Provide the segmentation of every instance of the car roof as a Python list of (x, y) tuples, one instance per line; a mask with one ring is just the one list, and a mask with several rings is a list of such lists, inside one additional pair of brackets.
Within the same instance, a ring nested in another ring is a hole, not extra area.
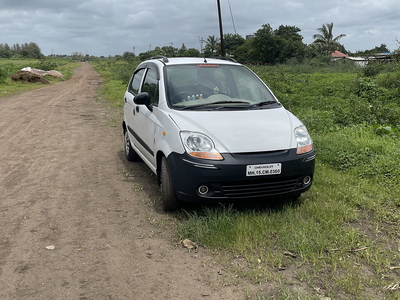
[(223, 65), (221, 64), (232, 65), (241, 65), (235, 61), (228, 58), (211, 58), (189, 57), (174, 57), (170, 58), (158, 56), (157, 57), (153, 57), (147, 60), (146, 62), (148, 62), (156, 60), (160, 61), (166, 65), (170, 65), (191, 64), (216, 64)]

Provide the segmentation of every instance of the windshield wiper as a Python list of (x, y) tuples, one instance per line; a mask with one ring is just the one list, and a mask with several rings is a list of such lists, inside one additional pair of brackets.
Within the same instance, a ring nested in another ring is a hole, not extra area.
[(248, 106), (251, 107), (260, 107), (273, 104), (277, 104), (278, 102), (270, 100), (268, 101), (264, 101)]
[[(206, 103), (195, 105), (184, 107), (180, 110), (186, 110), (199, 108), (216, 105), (223, 104), (239, 104), (237, 103), (245, 104), (249, 104), (248, 102), (242, 101), (236, 101), (225, 100), (221, 101), (214, 102), (208, 103)], [(220, 106), (216, 107), (219, 108), (220, 108)], [(226, 106), (229, 107), (231, 106)]]

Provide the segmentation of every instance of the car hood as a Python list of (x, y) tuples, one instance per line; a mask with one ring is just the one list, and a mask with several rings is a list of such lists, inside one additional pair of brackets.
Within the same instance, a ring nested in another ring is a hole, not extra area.
[(274, 109), (237, 111), (174, 111), (170, 113), (170, 117), (177, 125), (181, 131), (191, 131), (204, 133), (213, 139), (217, 150), (222, 153), (261, 152), (265, 151), (284, 150), (294, 147), (293, 142), (293, 120), (298, 120), (290, 113), (282, 107)]

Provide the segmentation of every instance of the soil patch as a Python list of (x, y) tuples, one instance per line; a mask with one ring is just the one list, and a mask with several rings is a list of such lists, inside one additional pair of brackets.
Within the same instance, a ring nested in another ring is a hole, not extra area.
[(18, 95), (0, 98), (0, 184), (0, 300), (21, 299), (172, 299), (176, 300), (185, 299), (245, 299), (245, 287), (226, 283), (230, 275), (204, 248), (186, 249), (172, 237), (175, 219), (163, 212), (158, 201), (159, 195), (156, 178), (142, 162), (128, 164), (124, 158), (122, 129), (109, 126), (108, 121), (111, 116), (105, 104), (97, 100), (99, 85), (91, 83), (103, 81), (98, 73), (87, 63), (83, 63), (69, 80)]
[(21, 81), (29, 83), (36, 83), (49, 84), (49, 80), (48, 82), (43, 76), (26, 71), (20, 71), (10, 76), (10, 78), (14, 81)]

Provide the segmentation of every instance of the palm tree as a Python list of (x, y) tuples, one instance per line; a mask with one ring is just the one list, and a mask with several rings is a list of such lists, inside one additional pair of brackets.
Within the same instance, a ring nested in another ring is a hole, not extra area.
[(322, 27), (317, 29), (320, 33), (313, 35), (313, 38), (316, 40), (312, 43), (323, 45), (324, 53), (328, 55), (336, 50), (341, 46), (338, 40), (346, 36), (345, 34), (341, 34), (334, 38), (333, 35), (333, 23), (327, 23), (322, 25)]
[(205, 50), (207, 50), (211, 52), (213, 54), (218, 50), (219, 46), (219, 40), (214, 34), (213, 36), (209, 36), (206, 41), (206, 42)]

